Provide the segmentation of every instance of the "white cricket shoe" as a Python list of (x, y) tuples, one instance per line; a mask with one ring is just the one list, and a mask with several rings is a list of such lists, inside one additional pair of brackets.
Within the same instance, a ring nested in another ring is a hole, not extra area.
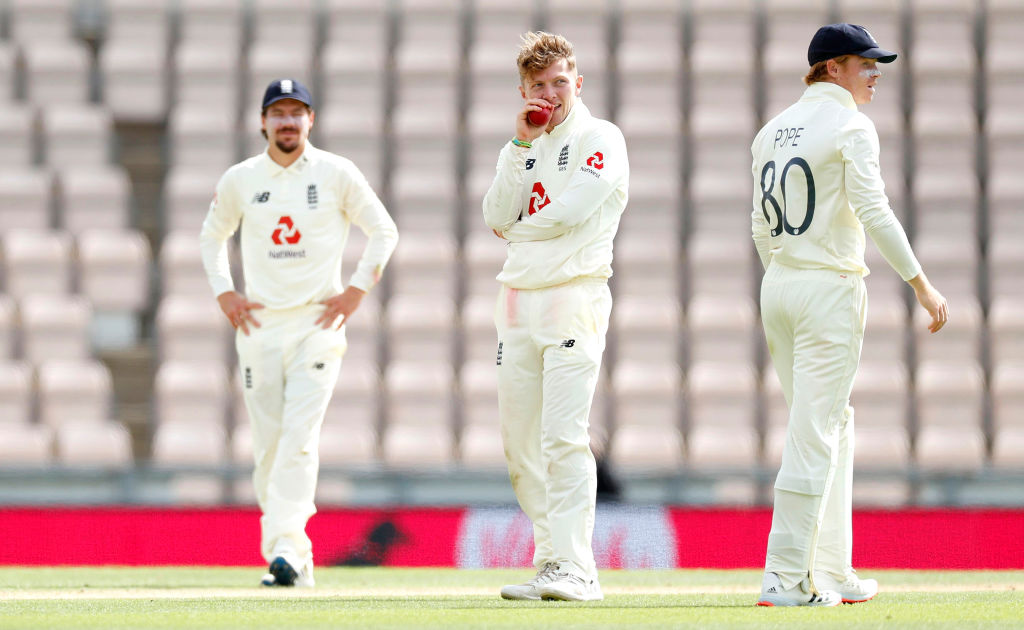
[(500, 592), (502, 598), (510, 600), (540, 600), (539, 586), (548, 583), (554, 579), (554, 572), (558, 567), (557, 563), (549, 562), (543, 565), (538, 571), (536, 575), (525, 583), (516, 585), (507, 585), (502, 588)]
[(855, 571), (851, 570), (841, 581), (830, 574), (823, 572), (815, 572), (814, 576), (815, 584), (818, 588), (830, 590), (838, 592), (841, 597), (842, 602), (848, 604), (865, 602), (873, 598), (878, 593), (878, 584), (876, 579), (862, 579), (857, 576)]
[(761, 594), (757, 606), (811, 606), (830, 607), (839, 605), (841, 601), (840, 593), (830, 590), (819, 590), (817, 594), (813, 594), (807, 591), (806, 583), (802, 582), (798, 585), (789, 589), (783, 589), (781, 581), (776, 573), (770, 572), (764, 575)]
[(588, 601), (603, 600), (603, 595), (597, 579), (591, 579), (563, 569), (560, 565), (556, 565), (553, 575), (553, 579), (538, 588), (541, 599), (546, 600), (569, 601)]
[(309, 588), (315, 586), (312, 562), (308, 562), (298, 570), (294, 568), (299, 564), (295, 560), (284, 555), (279, 555), (269, 564), (268, 573), (261, 578), (261, 585), (271, 587), (275, 586)]

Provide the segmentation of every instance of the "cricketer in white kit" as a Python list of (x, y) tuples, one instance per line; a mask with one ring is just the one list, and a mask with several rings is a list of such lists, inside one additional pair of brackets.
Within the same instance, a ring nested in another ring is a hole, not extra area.
[[(263, 99), (262, 127), (268, 139), (268, 150), (229, 168), (220, 179), (200, 236), (203, 263), (219, 305), (235, 329), (245, 404), (250, 418), (255, 465), (253, 480), (261, 512), (261, 552), (271, 566), (261, 582), (268, 586), (314, 586), (312, 545), (304, 527), (314, 512), (320, 430), (346, 347), (344, 321), (355, 311), (364, 296), (377, 282), (398, 241), (397, 227), (358, 168), (349, 159), (312, 147), (307, 138), (315, 116), (309, 92), (300, 82), (284, 78), (270, 83)], [(342, 254), (352, 223), (368, 234), (366, 248), (346, 287), (341, 278)], [(245, 296), (235, 291), (230, 272), (226, 242), (240, 226)]]
[(761, 288), (761, 314), (769, 350), (790, 410), (781, 467), (775, 483), (773, 516), (759, 606), (827, 606), (865, 601), (877, 593), (877, 581), (858, 578), (852, 566), (852, 516), (851, 503), (854, 415), (849, 400), (860, 357), (867, 306), (863, 277), (869, 273), (864, 261), (866, 231), (887, 261), (914, 289), (919, 303), (932, 315), (931, 332), (939, 331), (949, 316), (945, 299), (929, 284), (887, 199), (879, 167), (879, 140), (872, 121), (856, 107), (871, 102), (880, 72), (876, 64), (893, 62), (897, 54), (882, 50), (863, 26), (835, 24), (820, 28), (809, 46), (807, 88), (800, 100), (769, 121), (752, 142), (753, 207), (752, 236), (765, 270)]
[[(602, 598), (591, 542), (594, 522), (596, 485), (595, 460), (589, 446), (589, 414), (599, 372), (612, 302), (606, 280), (611, 276), (612, 242), (627, 201), (629, 171), (624, 139), (617, 126), (592, 116), (579, 97), (582, 85), (571, 44), (561, 36), (540, 32), (525, 34), (518, 59), (524, 108), (516, 116), (516, 135), (499, 154), (496, 176), (482, 204), (485, 223), (507, 242), (507, 260), (497, 278), (501, 284), (496, 309), (499, 416), (510, 479), (521, 507), (533, 523), (537, 575), (526, 584), (505, 586), (500, 593), (506, 599), (594, 600)], [(546, 126), (530, 125), (527, 114), (545, 109), (552, 110)]]

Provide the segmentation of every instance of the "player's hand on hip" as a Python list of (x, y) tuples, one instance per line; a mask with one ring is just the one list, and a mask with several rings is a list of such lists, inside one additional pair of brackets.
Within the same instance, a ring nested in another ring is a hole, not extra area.
[(528, 99), (524, 102), (524, 106), (517, 116), (516, 123), (516, 138), (521, 141), (530, 142), (540, 137), (545, 131), (547, 127), (537, 126), (530, 123), (528, 116), (531, 111), (543, 111), (551, 108), (550, 103), (542, 99)]
[(219, 306), (234, 328), (240, 328), (245, 335), (250, 335), (249, 324), (256, 328), (261, 326), (259, 322), (250, 311), (265, 308), (262, 304), (248, 301), (245, 297), (234, 291), (228, 291), (216, 296)]
[(326, 308), (314, 324), (320, 325), (325, 329), (330, 329), (336, 320), (341, 317), (335, 328), (339, 330), (349, 317), (358, 307), (365, 296), (366, 292), (355, 287), (349, 286), (342, 293), (322, 301)]
[(915, 292), (915, 295), (920, 305), (928, 312), (932, 319), (928, 326), (928, 330), (932, 333), (938, 332), (946, 323), (949, 318), (949, 310), (946, 298), (933, 287), (922, 272), (922, 273), (909, 281)]

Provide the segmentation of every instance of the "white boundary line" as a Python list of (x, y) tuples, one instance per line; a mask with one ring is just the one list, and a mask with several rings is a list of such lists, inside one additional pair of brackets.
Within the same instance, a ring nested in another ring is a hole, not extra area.
[[(263, 598), (272, 599), (305, 598), (377, 598), (498, 596), (499, 585), (486, 587), (467, 587), (463, 586), (443, 587), (373, 588), (341, 588), (321, 587), (310, 589), (256, 588), (109, 588), (25, 589), (0, 589), (0, 601), (24, 600), (102, 600), (125, 599), (158, 599), (162, 600)], [(756, 598), (757, 590), (747, 585), (709, 585), (705, 586), (624, 586), (602, 587), (605, 595), (660, 595), (746, 594)], [(882, 586), (882, 593), (936, 593), (1024, 591), (1024, 584), (1011, 583), (995, 584), (982, 584), (943, 585), (935, 584)]]

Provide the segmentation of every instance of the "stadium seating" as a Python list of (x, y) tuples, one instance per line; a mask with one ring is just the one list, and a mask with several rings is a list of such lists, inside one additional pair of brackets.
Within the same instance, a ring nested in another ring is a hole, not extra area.
[[(382, 281), (346, 325), (349, 347), (322, 436), (324, 466), (500, 470), (503, 465), (497, 420), (494, 309), (505, 245), (482, 222), (480, 207), (519, 104), (515, 58), (520, 32), (539, 27), (564, 33), (576, 43), (587, 106), (622, 128), (631, 156), (630, 202), (615, 242), (614, 309), (592, 421), (596, 442), (607, 432), (610, 462), (626, 473), (770, 469), (779, 464), (788, 413), (765, 347), (757, 303), (762, 270), (749, 238), (751, 138), (759, 126), (801, 95), (807, 39), (818, 25), (840, 19), (863, 24), (900, 59), (884, 66), (876, 101), (862, 108), (878, 128), (886, 192), (932, 282), (950, 299), (951, 320), (937, 336), (926, 332), (927, 315), (870, 242), (867, 249), (869, 305), (861, 369), (853, 391), (859, 470), (886, 471), (890, 478), (858, 480), (855, 495), (882, 505), (914, 500), (917, 490), (902, 473), (1019, 471), (1024, 462), (1018, 361), (1024, 360), (1023, 156), (1024, 10), (1015, 0), (834, 0), (807, 3), (796, 0), (557, 0), (512, 4), (498, 0), (236, 0), (108, 1), (12, 0), (0, 3), (0, 101), (6, 104), (0, 179), (0, 427), (26, 448), (0, 455), (24, 464), (126, 464), (133, 457), (126, 427), (110, 421), (122, 411), (108, 377), (92, 379), (109, 406), (79, 426), (54, 397), (54, 361), (73, 361), (89, 374), (106, 353), (138, 349), (153, 356), (157, 390), (148, 423), (130, 426), (136, 445), (151, 438), (152, 460), (167, 467), (250, 463), (244, 408), (225, 376), (235, 361), (231, 331), (212, 297), (198, 251), (198, 233), (221, 172), (237, 160), (263, 150), (258, 103), (267, 81), (287, 75), (308, 82), (316, 98), (315, 144), (353, 159), (396, 219), (403, 237)], [(222, 498), (226, 479), (181, 477), (170, 487), (172, 497), (206, 503)], [(354, 272), (366, 238), (355, 228), (343, 255), (343, 282)], [(152, 164), (133, 163), (132, 140), (140, 128), (149, 130)], [(714, 490), (717, 500), (747, 500), (750, 483)], [(244, 287), (235, 240), (228, 247), (237, 286)], [(347, 482), (331, 480), (323, 493), (344, 500)], [(204, 416), (202, 430), (169, 421), (169, 417)]]

